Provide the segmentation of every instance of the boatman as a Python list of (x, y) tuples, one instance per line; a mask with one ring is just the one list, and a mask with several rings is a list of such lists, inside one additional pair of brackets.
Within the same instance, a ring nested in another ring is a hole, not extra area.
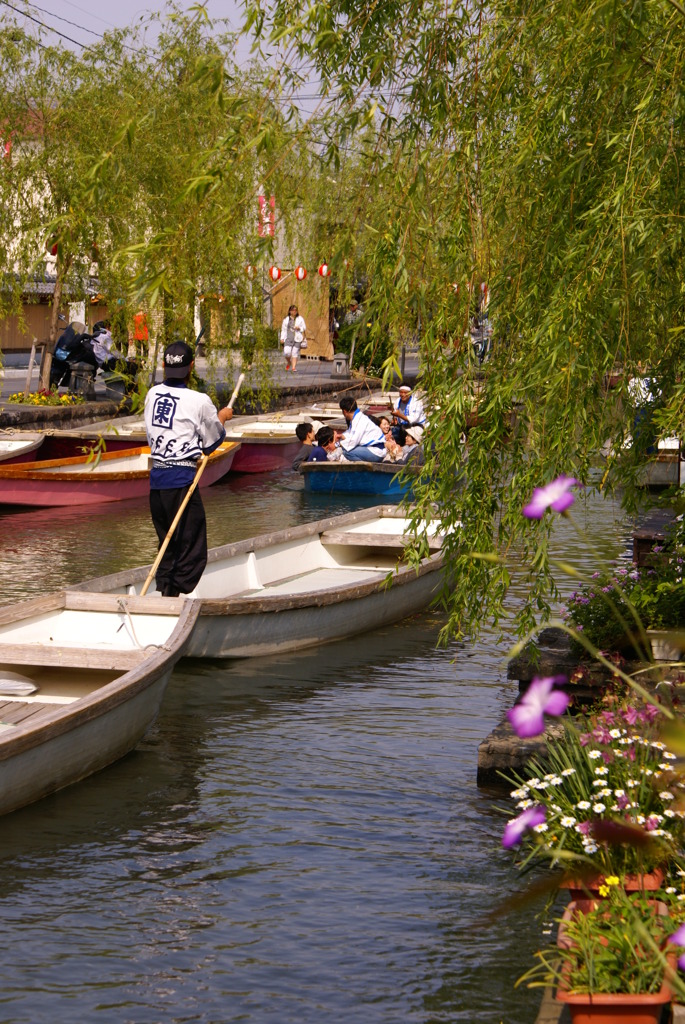
[(427, 419), (423, 404), (421, 400), (417, 395), (413, 394), (410, 385), (402, 384), (399, 389), (399, 401), (397, 406), (393, 411), (393, 416), (400, 425), (405, 427), (410, 425), (419, 426), (425, 428), (427, 424)]
[[(184, 341), (175, 341), (166, 348), (164, 354), (164, 382), (150, 388), (145, 401), (145, 425), (152, 458), (150, 477), (150, 507), (153, 523), (161, 546), (195, 476), (200, 456), (213, 453), (225, 438), (225, 422), (232, 418), (233, 412), (228, 406), (217, 412), (209, 396), (192, 390), (188, 386), (194, 362), (194, 352)], [(207, 560), (206, 518), (200, 493), (197, 487), (191, 497), (157, 570), (156, 589), (163, 596), (174, 597), (191, 592), (197, 584), (205, 568)]]
[(385, 454), (385, 440), (384, 435), (380, 427), (357, 407), (356, 401), (352, 397), (346, 396), (339, 401), (339, 406), (347, 423), (347, 430), (339, 436), (336, 445), (342, 448), (345, 461), (351, 461), (381, 462)]

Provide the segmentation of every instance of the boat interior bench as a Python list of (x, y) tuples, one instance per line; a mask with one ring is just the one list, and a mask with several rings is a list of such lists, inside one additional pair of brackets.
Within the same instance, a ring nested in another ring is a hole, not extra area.
[(49, 703), (38, 700), (29, 701), (24, 698), (10, 700), (5, 697), (0, 697), (0, 725), (13, 726), (37, 721), (46, 716), (54, 714), (55, 708), (55, 701)]

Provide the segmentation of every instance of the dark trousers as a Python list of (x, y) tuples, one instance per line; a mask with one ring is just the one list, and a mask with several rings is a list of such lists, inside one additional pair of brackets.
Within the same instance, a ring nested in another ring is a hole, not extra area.
[[(156, 572), (156, 585), (158, 592), (166, 596), (175, 596), (192, 591), (200, 579), (207, 563), (207, 541), (205, 512), (199, 490), (193, 492)], [(161, 546), (188, 490), (188, 486), (174, 489), (150, 489), (150, 507), (153, 523)]]

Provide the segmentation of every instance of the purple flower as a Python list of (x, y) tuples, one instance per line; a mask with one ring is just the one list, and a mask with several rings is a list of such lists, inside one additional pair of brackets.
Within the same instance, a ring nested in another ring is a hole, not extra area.
[(503, 835), (502, 842), (503, 847), (508, 849), (519, 843), (524, 833), (528, 830), (545, 822), (546, 818), (546, 813), (544, 808), (538, 805), (536, 805), (525, 810), (518, 816), (507, 824)]
[(684, 954), (679, 957), (677, 962), (679, 970), (684, 971), (685, 971), (685, 954)]
[(556, 676), (552, 677), (535, 677), (518, 703), (506, 714), (518, 737), (526, 738), (538, 735), (544, 732), (545, 725), (544, 718), (545, 713), (558, 716), (564, 713), (570, 701), (569, 696), (563, 691), (554, 689), (555, 684), (567, 681), (565, 676)]
[(669, 936), (669, 942), (681, 946), (685, 946), (685, 924), (682, 924), (677, 931)]
[(541, 519), (548, 508), (560, 513), (565, 511), (574, 503), (575, 497), (571, 491), (572, 486), (578, 485), (579, 481), (572, 477), (561, 475), (549, 484), (540, 488), (535, 488), (530, 502), (523, 509), (524, 516), (533, 519)]
[(584, 835), (590, 835), (591, 824), (589, 820), (584, 822), (581, 822), (576, 825), (576, 828), (578, 832)]
[(632, 707), (628, 707), (623, 713), (623, 717), (626, 723), (630, 725), (635, 725), (638, 719), (638, 713), (636, 708)]

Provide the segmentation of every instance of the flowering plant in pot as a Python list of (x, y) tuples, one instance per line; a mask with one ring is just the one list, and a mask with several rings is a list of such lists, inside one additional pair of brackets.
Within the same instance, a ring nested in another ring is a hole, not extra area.
[[(685, 783), (675, 769), (676, 756), (659, 737), (660, 713), (654, 705), (642, 704), (604, 711), (593, 717), (579, 717), (567, 725), (562, 739), (549, 743), (546, 762), (531, 760), (524, 771), (506, 778), (516, 786), (511, 793), (521, 814), (510, 822), (503, 841), (505, 847), (523, 843), (525, 865), (542, 861), (565, 868), (568, 875), (586, 879), (590, 876), (615, 875), (621, 878), (648, 873), (675, 857), (685, 830)], [(515, 825), (524, 814), (538, 816), (519, 832)]]
[(517, 981), (532, 986), (555, 986), (557, 1000), (568, 1004), (572, 1020), (577, 1024), (608, 1024), (625, 1021), (658, 1022), (663, 1007), (683, 985), (676, 976), (676, 952), (667, 944), (673, 927), (662, 902), (648, 900), (641, 895), (631, 896), (614, 886), (608, 899), (578, 909), (572, 902), (560, 923), (563, 927), (562, 941), (536, 953), (537, 963)]
[[(641, 567), (620, 567), (608, 572), (593, 574), (591, 581), (569, 596), (566, 612), (566, 624), (582, 635), (587, 643), (602, 651), (618, 651), (645, 659), (649, 657), (650, 632), (683, 629), (685, 625), (685, 583), (683, 579), (683, 565), (685, 561), (678, 548), (666, 558), (653, 560), (649, 565)], [(572, 644), (578, 652), (586, 652), (577, 640)], [(675, 661), (679, 653), (677, 643), (673, 655)], [(657, 546), (654, 551), (659, 555), (661, 548)]]

